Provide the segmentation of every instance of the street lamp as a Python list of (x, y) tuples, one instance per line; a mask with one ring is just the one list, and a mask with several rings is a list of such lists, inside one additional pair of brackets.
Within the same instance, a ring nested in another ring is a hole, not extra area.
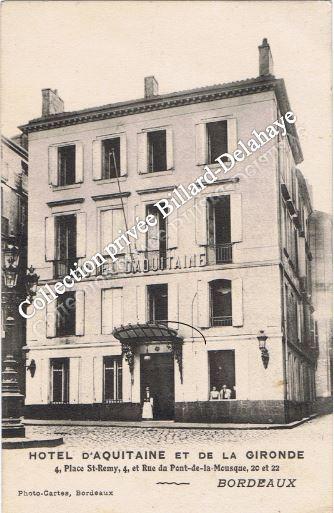
[[(16, 368), (17, 364), (13, 356), (9, 354), (4, 358), (4, 369), (2, 373), (2, 438), (25, 437), (25, 428), (21, 421), (20, 414), (22, 409), (24, 397), (19, 391), (19, 387)], [(4, 263), (3, 272), (5, 286), (9, 289), (14, 289), (17, 283), (19, 270), (18, 266), (19, 262), (19, 249), (15, 242), (15, 236), (11, 234), (4, 252)], [(10, 314), (6, 319), (6, 325), (9, 342), (8, 346), (10, 351), (12, 346), (12, 336), (15, 320)], [(15, 302), (15, 297), (9, 296), (8, 300), (12, 309)]]
[(19, 247), (15, 244), (16, 240), (12, 232), (8, 239), (9, 239), (3, 253), (4, 259), (4, 265), (3, 269), (4, 275), (5, 286), (10, 289), (14, 288), (16, 286), (18, 277), (19, 253)]
[(261, 352), (261, 356), (264, 368), (267, 369), (269, 363), (270, 355), (269, 357), (269, 352), (266, 346), (266, 342), (268, 338), (265, 333), (263, 329), (258, 332), (257, 338), (259, 343), (259, 348)]

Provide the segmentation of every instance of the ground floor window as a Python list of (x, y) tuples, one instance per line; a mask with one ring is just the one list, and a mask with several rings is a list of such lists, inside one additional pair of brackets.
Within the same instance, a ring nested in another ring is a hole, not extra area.
[(104, 373), (103, 392), (103, 396), (104, 402), (122, 402), (122, 357), (120, 356), (113, 357), (109, 356), (105, 356), (103, 361)]
[(209, 396), (210, 400), (236, 399), (235, 366), (235, 350), (220, 350), (218, 351), (209, 351), (209, 362), (210, 384), (210, 394)]
[(56, 358), (50, 360), (51, 376), (51, 399), (52, 403), (68, 403), (69, 399), (69, 358)]

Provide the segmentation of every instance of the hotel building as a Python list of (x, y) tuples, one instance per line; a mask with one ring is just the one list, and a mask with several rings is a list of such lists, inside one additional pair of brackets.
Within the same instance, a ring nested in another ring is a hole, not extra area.
[[(259, 133), (291, 109), (283, 80), (274, 77), (270, 47), (265, 39), (259, 48), (259, 76), (251, 79), (160, 95), (155, 77), (145, 77), (145, 98), (67, 113), (56, 90), (43, 89), (42, 116), (20, 128), (29, 137), (29, 262), (40, 276), (40, 285), (53, 284), (115, 239), (120, 233), (151, 213), (158, 222), (124, 253), (120, 253), (114, 267), (110, 259), (92, 275), (87, 276), (27, 321), (27, 361), (37, 364), (34, 376), (27, 374), (26, 417), (51, 418), (141, 420), (145, 388), (149, 387), (155, 418), (191, 422), (286, 423), (309, 415), (313, 408), (317, 351), (313, 335), (308, 221), (312, 208), (306, 182), (296, 167), (303, 160), (297, 128), (289, 124), (287, 137), (278, 136), (217, 180), (165, 219), (153, 204), (171, 194), (179, 184), (185, 187), (203, 174), (205, 164), (216, 170), (218, 155), (236, 150), (238, 140), (249, 141), (255, 128)], [(213, 390), (220, 392), (225, 384), (229, 392), (214, 400)]]

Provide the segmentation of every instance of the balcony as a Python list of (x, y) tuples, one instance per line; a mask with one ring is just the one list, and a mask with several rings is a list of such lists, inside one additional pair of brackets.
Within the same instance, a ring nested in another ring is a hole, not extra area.
[(207, 245), (207, 263), (210, 265), (218, 264), (231, 263), (232, 261), (232, 243), (225, 243), (227, 244)]
[(74, 263), (75, 264), (79, 263), (77, 258), (72, 258), (70, 259), (62, 259), (53, 261), (53, 274), (54, 278), (62, 278), (67, 275), (68, 275), (71, 269), (75, 269)]
[(211, 327), (222, 326), (232, 326), (232, 316), (211, 316), (210, 319), (210, 325)]
[(144, 258), (147, 259), (149, 269), (154, 270), (161, 270), (166, 269), (166, 259), (167, 253), (166, 251), (154, 250), (147, 250), (144, 254)]

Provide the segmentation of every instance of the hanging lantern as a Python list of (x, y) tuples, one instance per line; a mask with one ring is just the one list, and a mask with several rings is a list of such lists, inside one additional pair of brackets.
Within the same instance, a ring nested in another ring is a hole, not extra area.
[(3, 253), (4, 257), (4, 262), (3, 271), (5, 286), (11, 289), (15, 287), (17, 283), (19, 268), (18, 270), (19, 258), (19, 249), (15, 242), (15, 237), (12, 231), (8, 239), (8, 241)]

